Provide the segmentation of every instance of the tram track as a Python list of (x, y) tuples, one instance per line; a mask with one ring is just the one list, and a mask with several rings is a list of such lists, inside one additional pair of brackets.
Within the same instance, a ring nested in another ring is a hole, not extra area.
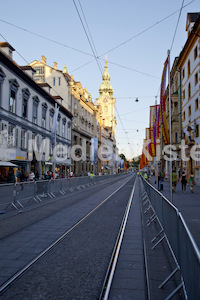
[[(11, 286), (11, 290), (12, 290), (12, 286), (14, 286), (16, 282), (20, 280), (21, 277), (22, 279), (27, 272), (27, 271), (33, 269), (34, 266), (40, 261), (42, 261), (42, 257), (43, 258), (47, 257), (51, 250), (56, 249), (71, 233), (71, 237), (74, 230), (75, 231), (80, 230), (86, 220), (88, 221), (95, 214), (97, 215), (97, 211), (103, 208), (105, 204), (109, 202), (108, 200), (114, 198), (119, 192), (120, 194), (122, 190), (133, 178), (127, 177), (129, 178), (114, 191), (102, 201), (75, 224), (69, 229), (65, 232), (38, 255), (25, 266), (20, 270), (13, 276), (3, 284), (1, 285), (0, 290), (1, 295), (4, 295), (4, 291), (6, 294), (6, 292)], [(20, 294), (20, 289), (17, 288), (17, 289)], [(115, 204), (114, 200), (111, 201)], [(108, 219), (105, 221), (108, 222)], [(53, 298), (48, 298), (51, 299), (55, 299)], [(88, 228), (89, 224), (87, 224)], [(99, 222), (98, 225), (99, 227)], [(4, 298), (7, 299), (9, 298)], [(68, 298), (63, 298), (66, 299)]]

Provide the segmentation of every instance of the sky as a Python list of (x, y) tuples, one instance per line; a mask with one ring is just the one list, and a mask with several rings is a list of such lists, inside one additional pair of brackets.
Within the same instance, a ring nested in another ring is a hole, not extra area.
[(40, 60), (43, 54), (47, 59), (47, 64), (53, 67), (53, 63), (57, 61), (58, 69), (62, 70), (65, 63), (69, 74), (91, 93), (93, 101), (99, 96), (99, 88), (102, 82), (102, 71), (107, 59), (109, 73), (111, 77), (111, 84), (114, 90), (113, 95), (116, 99), (116, 108), (115, 113), (117, 120), (117, 145), (120, 153), (125, 154), (126, 158), (130, 159), (141, 154), (143, 142), (145, 135), (145, 128), (149, 126), (149, 106), (154, 105), (156, 96), (159, 103), (161, 77), (168, 50), (170, 50), (170, 60), (172, 65), (175, 57), (179, 55), (187, 39), (187, 33), (185, 32), (187, 12), (200, 12), (200, 0), (167, 0), (145, 0), (141, 1), (129, 0), (59, 0), (55, 1), (49, 0), (36, 0), (32, 1), (16, 0), (1, 1), (0, 20), (0, 42), (8, 41), (15, 49), (14, 60), (20, 65), (26, 65), (34, 60)]

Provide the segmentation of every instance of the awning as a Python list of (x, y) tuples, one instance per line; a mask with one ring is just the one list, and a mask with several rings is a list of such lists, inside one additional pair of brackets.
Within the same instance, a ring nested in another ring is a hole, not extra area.
[(4, 167), (17, 167), (19, 166), (10, 162), (0, 161), (0, 168), (1, 166)]

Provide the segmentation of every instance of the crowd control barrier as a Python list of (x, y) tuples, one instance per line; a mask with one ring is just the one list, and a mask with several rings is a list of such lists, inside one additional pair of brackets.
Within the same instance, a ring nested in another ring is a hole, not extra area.
[(100, 182), (106, 181), (125, 175), (123, 174), (117, 174), (113, 175), (94, 176), (92, 179), (88, 176), (82, 177), (75, 177), (63, 179), (44, 180), (21, 182), (0, 185), (0, 213), (4, 213), (10, 209), (13, 208), (20, 211), (26, 206), (33, 202), (38, 203), (42, 202), (45, 198), (50, 199), (55, 198), (60, 195), (60, 196), (64, 195), (80, 190), (84, 189), (88, 187), (96, 184)]
[(176, 292), (182, 287), (186, 298), (187, 299), (200, 299), (200, 252), (186, 224), (182, 215), (175, 206), (146, 180), (140, 177), (141, 197), (145, 209), (144, 213), (151, 210), (152, 214), (148, 221), (147, 226), (156, 219), (159, 223), (161, 228), (160, 232), (153, 238), (152, 243), (155, 243), (152, 249), (154, 249), (165, 238), (166, 238), (177, 267), (163, 282), (158, 288), (162, 288), (178, 270), (180, 272), (182, 283), (165, 299), (171, 299)]

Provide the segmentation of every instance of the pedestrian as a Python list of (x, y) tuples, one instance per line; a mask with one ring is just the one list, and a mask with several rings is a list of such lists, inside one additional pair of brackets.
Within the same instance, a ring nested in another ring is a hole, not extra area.
[(93, 172), (91, 172), (90, 175), (90, 179), (93, 180), (94, 176)]
[(39, 180), (39, 174), (38, 169), (35, 174), (35, 179), (38, 180)]
[(26, 170), (24, 174), (24, 181), (28, 181), (29, 177), (28, 171)]
[(176, 190), (177, 179), (177, 175), (175, 171), (176, 170), (173, 170), (172, 175), (172, 192), (175, 192)]
[(47, 180), (51, 180), (51, 175), (49, 170), (47, 173), (47, 175), (45, 175), (45, 179)]
[[(23, 170), (21, 170), (20, 178), (20, 182), (24, 182), (24, 178), (25, 178)], [(22, 191), (24, 187), (23, 184), (24, 183), (20, 184), (21, 188)]]
[(182, 191), (185, 192), (186, 191), (186, 187), (187, 181), (185, 172), (183, 170), (181, 178), (182, 187)]
[(195, 184), (194, 175), (195, 174), (191, 173), (190, 178), (189, 182), (190, 180), (190, 188), (192, 193), (193, 193), (193, 189)]
[(31, 171), (29, 177), (31, 182), (32, 181), (35, 179), (35, 173), (34, 175), (33, 171)]
[(161, 175), (159, 171), (158, 174), (158, 190), (161, 190)]
[(144, 178), (146, 180), (148, 180), (148, 176), (146, 172), (145, 171)]

